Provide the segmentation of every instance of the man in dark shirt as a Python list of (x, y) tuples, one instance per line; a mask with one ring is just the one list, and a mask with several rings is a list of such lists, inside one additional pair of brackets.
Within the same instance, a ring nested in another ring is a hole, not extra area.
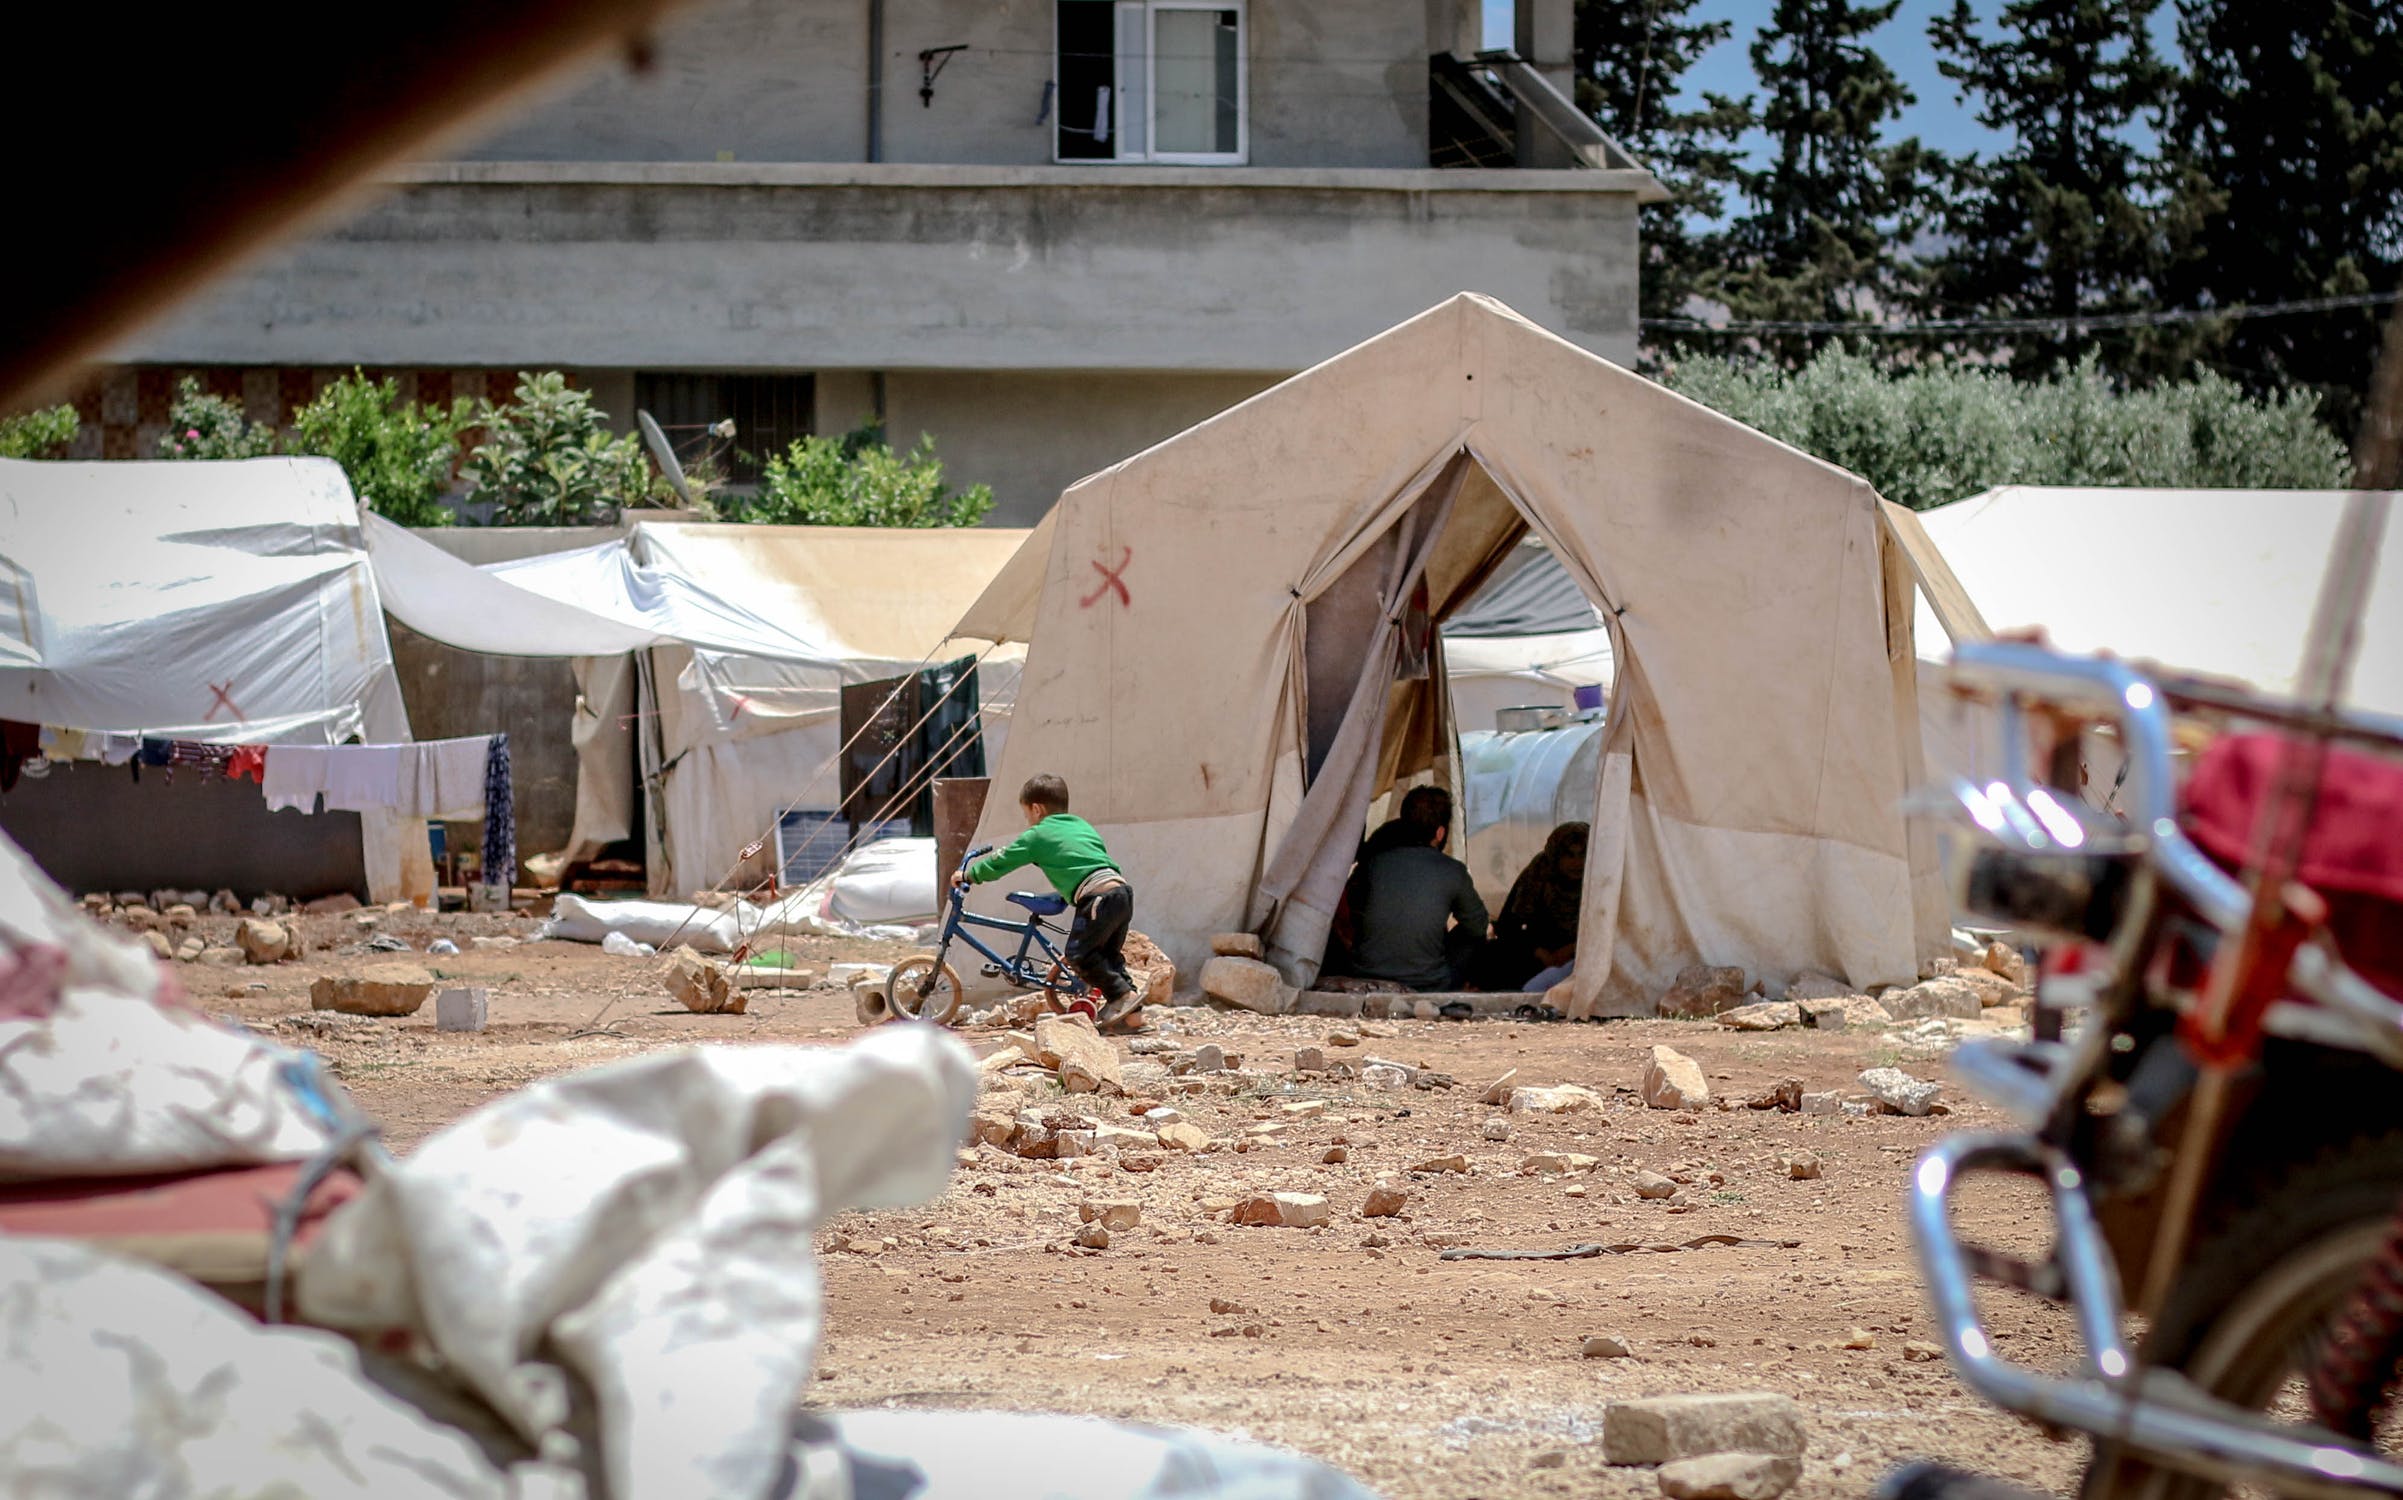
[(1359, 976), (1402, 984), (1420, 992), (1456, 989), (1463, 981), (1488, 933), (1489, 916), (1466, 866), (1443, 852), (1450, 829), (1404, 818), (1379, 833), (1393, 835), (1384, 848), (1365, 859), (1355, 877), (1353, 915), (1356, 934), (1351, 960), (1351, 971)]

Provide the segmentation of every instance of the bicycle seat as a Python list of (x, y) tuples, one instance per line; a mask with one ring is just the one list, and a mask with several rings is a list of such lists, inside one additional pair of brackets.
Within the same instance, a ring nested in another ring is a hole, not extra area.
[(1019, 891), (1008, 893), (1007, 900), (1027, 910), (1037, 916), (1047, 916), (1060, 914), (1066, 910), (1068, 903), (1056, 894)]

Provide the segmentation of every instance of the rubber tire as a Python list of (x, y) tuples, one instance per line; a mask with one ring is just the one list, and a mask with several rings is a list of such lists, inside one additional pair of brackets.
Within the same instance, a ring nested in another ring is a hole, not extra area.
[[(890, 1018), (904, 1020), (916, 1020), (936, 1025), (949, 1025), (962, 1004), (963, 991), (959, 978), (947, 963), (939, 963), (930, 955), (920, 955), (897, 963), (889, 974), (884, 992)], [(917, 988), (922, 976), (939, 968), (939, 975), (935, 988), (925, 997), (923, 1010)]]
[[(2217, 1195), (2221, 1208), (2197, 1233), (2185, 1273), (2144, 1342), (2145, 1363), (2178, 1370), (2206, 1389), (2257, 1407), (2277, 1390), (2255, 1393), (2266, 1361), (2279, 1363), (2291, 1331), (2316, 1327), (2349, 1292), (2361, 1266), (2376, 1253), (2403, 1197), (2403, 1129), (2352, 1139), (2290, 1169), (2261, 1174)], [(2090, 1462), (2082, 1495), (2089, 1500), (2204, 1500), (2226, 1493), (2223, 1486), (2125, 1457)]]

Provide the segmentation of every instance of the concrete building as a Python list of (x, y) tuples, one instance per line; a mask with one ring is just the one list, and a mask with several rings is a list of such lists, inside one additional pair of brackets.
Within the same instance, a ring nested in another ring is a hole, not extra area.
[(708, 0), (675, 16), (637, 69), (622, 67), (523, 113), (448, 161), (403, 169), (382, 200), (140, 336), (84, 397), (89, 456), (149, 456), (176, 376), (190, 371), (269, 421), (353, 363), (397, 376), (417, 398), (504, 393), (516, 369), (566, 368), (622, 423), (639, 404), (670, 423), (735, 418), (752, 452), (880, 414), (897, 439), (932, 433), (955, 481), (993, 485), (997, 523), (1030, 524), (1068, 484), (1464, 288), (1488, 292), (1598, 353), (1631, 364), (1636, 344), (1637, 207), (1658, 185), (1565, 104), (1572, 0), (1519, 0), (1516, 49), (1480, 55), (1475, 0)]

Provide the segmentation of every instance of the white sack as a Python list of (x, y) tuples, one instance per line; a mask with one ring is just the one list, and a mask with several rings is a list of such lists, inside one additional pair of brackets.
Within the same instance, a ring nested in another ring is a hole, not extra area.
[(181, 1004), (181, 991), (145, 949), (110, 933), (82, 914), (12, 842), (0, 837), (0, 939), (9, 1005), (0, 1008), (0, 1179), (122, 1174), (305, 1158), (322, 1146), (325, 1134), (276, 1075), (293, 1054), (248, 1034), (223, 1027)]
[(689, 904), (642, 901), (595, 901), (563, 893), (555, 899), (548, 937), (599, 944), (612, 932), (657, 948), (682, 944), (704, 953), (732, 952), (742, 937), (734, 915)]
[(1114, 1423), (1092, 1418), (1050, 1414), (878, 1410), (830, 1413), (804, 1420), (802, 1439), (830, 1438), (840, 1446), (854, 1500), (1373, 1500), (1372, 1493), (1334, 1469), (1298, 1455), (1208, 1433)]
[(832, 1212), (919, 1202), (942, 1190), (978, 1089), (965, 1047), (937, 1027), (881, 1027), (844, 1049), (777, 1047), (695, 1049), (658, 1054), (534, 1084), (440, 1131), (331, 1218), (298, 1274), (299, 1307), (308, 1321), (345, 1328), (413, 1327), (531, 1443), (566, 1429), (572, 1384), (553, 1356), (574, 1367), (597, 1399), (602, 1468), (612, 1495), (758, 1497), (770, 1493), (785, 1452), (790, 1411), (811, 1375), (823, 1316), (812, 1234)]
[(935, 840), (897, 837), (859, 847), (814, 882), (742, 921), (747, 931), (755, 937), (788, 933), (901, 941), (914, 941), (920, 929), (939, 920), (935, 906), (937, 875)]
[[(307, 1496), (314, 1500), (493, 1500), (521, 1494), (462, 1433), (434, 1423), (362, 1377), (351, 1341), (322, 1331), (264, 1327), (219, 1298), (165, 1272), (66, 1241), (0, 1238), (0, 1368), (11, 1372), (9, 1398), (0, 1402), (0, 1494), (99, 1500), (123, 1497)], [(571, 1479), (548, 1495), (580, 1494)]]

